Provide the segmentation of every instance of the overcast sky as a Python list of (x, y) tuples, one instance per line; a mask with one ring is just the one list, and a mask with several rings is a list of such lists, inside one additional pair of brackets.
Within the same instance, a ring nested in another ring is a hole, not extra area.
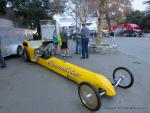
[(146, 5), (143, 5), (143, 1), (147, 1), (145, 0), (133, 0), (132, 5), (133, 9), (136, 10), (142, 10), (142, 11), (146, 9)]

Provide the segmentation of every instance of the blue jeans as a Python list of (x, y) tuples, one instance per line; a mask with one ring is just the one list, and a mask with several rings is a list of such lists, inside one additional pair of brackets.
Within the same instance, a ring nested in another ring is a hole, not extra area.
[(4, 59), (0, 51), (0, 60), (1, 66), (6, 66)]
[(82, 57), (84, 58), (88, 58), (89, 54), (88, 53), (88, 47), (89, 39), (87, 38), (83, 38), (82, 41)]
[(81, 39), (76, 39), (76, 53), (81, 53)]

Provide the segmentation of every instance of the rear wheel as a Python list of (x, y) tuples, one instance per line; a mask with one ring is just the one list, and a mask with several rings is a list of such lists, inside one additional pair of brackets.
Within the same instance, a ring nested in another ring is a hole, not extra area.
[(121, 77), (122, 79), (120, 83), (119, 82), (119, 87), (124, 88), (129, 88), (133, 85), (134, 81), (134, 79), (133, 75), (130, 70), (126, 69), (128, 68), (121, 67), (119, 67), (115, 69), (113, 73), (113, 77), (115, 84)]
[(101, 105), (101, 102), (99, 94), (97, 89), (90, 84), (86, 82), (84, 82), (80, 84), (78, 88), (78, 92), (80, 99), (85, 107), (92, 111), (96, 111), (100, 109)]
[(28, 52), (26, 48), (25, 50), (24, 48), (22, 56), (24, 60), (24, 61), (29, 62), (30, 61), (30, 57)]
[(21, 56), (23, 51), (21, 46), (18, 46), (17, 49), (17, 56)]

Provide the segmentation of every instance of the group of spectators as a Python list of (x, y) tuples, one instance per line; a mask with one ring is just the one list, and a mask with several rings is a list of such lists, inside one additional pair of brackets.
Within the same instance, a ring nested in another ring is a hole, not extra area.
[(60, 33), (59, 35), (56, 30), (54, 30), (53, 37), (54, 51), (55, 54), (57, 54), (57, 52), (58, 44), (61, 48), (61, 56), (66, 57), (64, 56), (69, 56), (68, 51), (68, 38), (66, 32), (65, 27), (63, 27), (61, 32)]
[[(77, 28), (75, 36), (76, 45), (76, 49), (75, 54), (81, 54), (81, 58), (84, 59), (89, 57), (88, 50), (89, 37), (90, 37), (89, 29), (87, 28), (85, 24), (82, 24), (82, 28), (81, 30), (78, 28)], [(61, 56), (69, 56), (68, 51), (68, 38), (65, 27), (63, 27), (62, 30), (59, 35), (57, 34), (56, 30), (54, 31), (53, 36), (54, 50), (56, 54), (58, 46), (59, 44), (61, 48)]]
[[(75, 54), (80, 54), (82, 59), (86, 59), (85, 58), (87, 59), (89, 57), (88, 50), (89, 37), (90, 37), (89, 29), (87, 28), (85, 24), (82, 24), (82, 28), (81, 31), (78, 27), (77, 29), (75, 37), (76, 45), (76, 49)], [(61, 49), (61, 56), (66, 57), (64, 56), (69, 56), (68, 51), (68, 36), (67, 36), (65, 27), (63, 27), (61, 33), (60, 31), (60, 35), (59, 33), (58, 35), (56, 30), (54, 30), (53, 37), (54, 51), (56, 55), (57, 53), (58, 45), (60, 45)], [(0, 60), (1, 66), (2, 68), (6, 67), (6, 64), (2, 55), (1, 50), (1, 37), (0, 40)]]

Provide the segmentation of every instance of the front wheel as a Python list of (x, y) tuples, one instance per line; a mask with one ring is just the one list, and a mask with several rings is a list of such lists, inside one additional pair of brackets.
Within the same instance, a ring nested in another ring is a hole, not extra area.
[(24, 61), (29, 62), (30, 62), (30, 57), (28, 52), (27, 49), (24, 49), (22, 55), (22, 56), (24, 60)]
[(84, 82), (80, 84), (78, 88), (78, 92), (80, 99), (85, 107), (92, 111), (96, 111), (100, 109), (101, 105), (101, 102), (99, 94), (97, 89), (90, 84), (86, 82)]
[(118, 83), (119, 87), (124, 88), (129, 88), (133, 85), (134, 81), (134, 79), (133, 75), (130, 70), (126, 69), (128, 68), (121, 67), (116, 68), (113, 72), (113, 78), (115, 83), (121, 78), (122, 79), (120, 83), (119, 84)]

